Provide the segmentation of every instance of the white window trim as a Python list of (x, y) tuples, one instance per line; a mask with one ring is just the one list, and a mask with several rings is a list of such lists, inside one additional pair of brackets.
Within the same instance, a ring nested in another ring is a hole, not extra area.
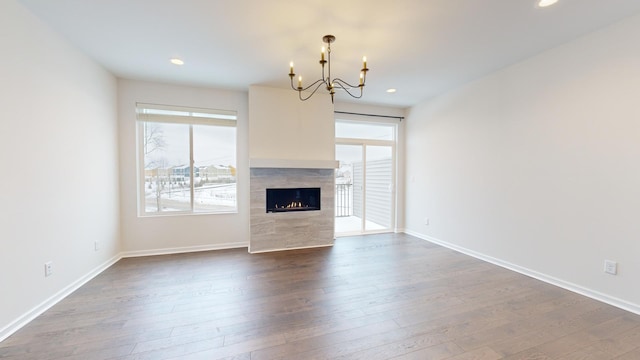
[[(236, 159), (238, 150), (237, 143), (237, 111), (187, 107), (142, 103), (136, 103), (136, 139), (137, 167), (137, 188), (138, 198), (137, 205), (139, 217), (152, 217), (198, 215), (233, 214), (238, 213), (238, 180), (236, 171), (236, 204), (234, 210), (205, 212), (199, 211), (194, 211), (195, 189), (192, 181), (190, 187), (190, 203), (191, 209), (187, 211), (147, 212), (145, 206), (145, 177), (144, 154), (141, 150), (144, 142), (144, 131), (143, 126), (145, 122), (153, 122), (183, 124), (189, 125), (189, 136), (190, 178), (193, 179), (194, 173), (193, 134), (193, 125), (227, 126), (236, 128)], [(185, 114), (175, 114), (181, 112)]]

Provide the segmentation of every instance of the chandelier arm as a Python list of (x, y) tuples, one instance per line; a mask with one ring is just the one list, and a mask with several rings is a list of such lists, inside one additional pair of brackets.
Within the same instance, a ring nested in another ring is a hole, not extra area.
[[(324, 83), (319, 80), (314, 83), (314, 84), (318, 83), (318, 84), (314, 90), (308, 96), (304, 98), (302, 96), (302, 90), (298, 91), (300, 100), (305, 101), (312, 97), (316, 92)], [(307, 89), (313, 85), (310, 86), (306, 88)]]
[[(311, 88), (317, 85), (318, 85), (318, 87), (325, 83), (322, 79), (319, 79), (315, 81), (315, 82), (308, 86), (298, 91), (306, 91)], [(315, 92), (317, 90), (317, 86), (316, 89), (312, 92)]]
[(332, 81), (335, 82), (339, 83), (342, 85), (341, 87), (345, 88), (345, 85), (351, 88), (357, 88), (365, 86), (364, 85), (364, 81), (362, 85), (352, 85), (345, 81), (339, 78), (336, 78)]
[[(341, 82), (336, 82), (337, 86), (335, 87), (338, 87), (342, 89), (349, 95), (354, 98), (358, 99), (362, 97), (363, 95), (363, 88), (362, 86), (356, 87), (359, 88), (360, 90), (360, 94), (358, 95), (353, 95), (346, 86), (345, 88)], [(352, 87), (352, 89), (355, 88), (355, 87)], [(347, 85), (349, 85), (348, 83)]]
[[(293, 81), (293, 77), (291, 77), (291, 86), (293, 90), (298, 91), (305, 91), (315, 86), (319, 83), (326, 83), (321, 79), (315, 81), (315, 82), (308, 86), (304, 88), (300, 89), (294, 86)], [(314, 91), (315, 93), (315, 90)]]

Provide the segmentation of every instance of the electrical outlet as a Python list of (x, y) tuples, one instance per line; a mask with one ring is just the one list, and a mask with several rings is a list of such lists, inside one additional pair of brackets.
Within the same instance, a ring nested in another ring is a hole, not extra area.
[(430, 222), (430, 219), (428, 218), (424, 218), (424, 224), (428, 226)]
[(100, 249), (100, 245), (99, 241), (94, 241), (94, 251), (99, 251)]
[(604, 265), (604, 272), (612, 275), (616, 275), (617, 273), (617, 263), (613, 261), (609, 260), (605, 260)]
[(53, 265), (51, 261), (44, 263), (45, 277), (48, 277), (52, 275), (53, 271)]

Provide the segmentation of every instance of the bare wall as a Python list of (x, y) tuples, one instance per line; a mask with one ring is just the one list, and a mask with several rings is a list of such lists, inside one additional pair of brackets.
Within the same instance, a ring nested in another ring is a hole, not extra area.
[(318, 93), (305, 102), (300, 101), (295, 91), (262, 86), (252, 85), (249, 90), (250, 124), (250, 159), (319, 160), (335, 160), (335, 127), (333, 119), (333, 105), (328, 95)]
[[(70, 45), (21, 5), (12, 0), (0, 2), (0, 22), (2, 26), (0, 68), (0, 163), (4, 170), (0, 179), (2, 206), (0, 221), (0, 339), (47, 307), (69, 288), (98, 271), (115, 259), (120, 250), (118, 206), (118, 161), (116, 109), (116, 79)], [(43, 264), (48, 261), (53, 262), (53, 275), (45, 278)], [(99, 242), (99, 251), (94, 250), (95, 241)]]
[[(640, 311), (640, 260), (640, 190), (640, 109), (637, 98), (640, 93), (640, 46), (637, 41), (640, 34), (640, 16), (635, 16), (498, 72), (439, 97), (419, 104), (410, 110), (406, 126), (406, 227), (408, 232), (445, 243), (463, 249), (635, 311)], [(602, 272), (605, 258), (619, 262), (619, 274), (615, 277)]]

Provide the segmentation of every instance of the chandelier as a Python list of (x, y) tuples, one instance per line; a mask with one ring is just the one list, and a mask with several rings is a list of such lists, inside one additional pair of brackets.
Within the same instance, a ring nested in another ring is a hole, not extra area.
[[(326, 35), (321, 39), (327, 44), (325, 61), (325, 47), (322, 47), (321, 54), (321, 58), (319, 62), (322, 68), (322, 77), (306, 87), (302, 87), (302, 76), (298, 77), (297, 87), (294, 86), (294, 79), (295, 75), (292, 61), (290, 64), (290, 71), (289, 75), (291, 82), (291, 86), (293, 90), (298, 91), (300, 100), (305, 101), (312, 97), (321, 86), (324, 86), (330, 94), (333, 103), (336, 88), (341, 89), (354, 98), (361, 98), (363, 94), (363, 90), (366, 80), (366, 75), (369, 69), (367, 68), (366, 57), (363, 57), (363, 66), (360, 72), (359, 85), (353, 85), (339, 78), (331, 78), (331, 45), (335, 40), (335, 36), (331, 35)], [(312, 92), (306, 97), (302, 97), (302, 92), (310, 89), (313, 88)], [(327, 69), (325, 78), (325, 64)]]

